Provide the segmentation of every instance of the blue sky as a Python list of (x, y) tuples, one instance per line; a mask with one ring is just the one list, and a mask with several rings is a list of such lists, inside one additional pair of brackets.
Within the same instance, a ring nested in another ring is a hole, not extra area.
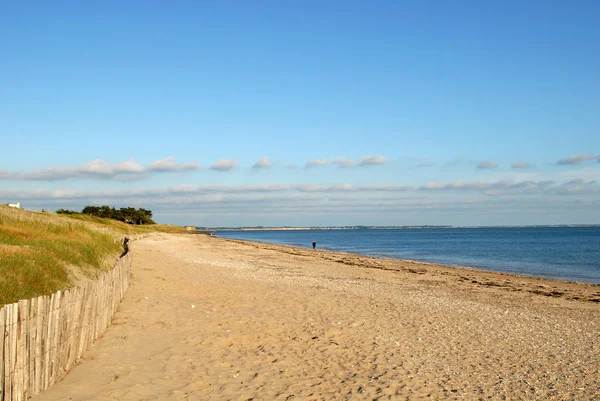
[(81, 2), (16, 2), (4, 4), (0, 16), (0, 203), (17, 202), (32, 210), (82, 207), (87, 204), (146, 207), (154, 211), (158, 222), (218, 226), (260, 225), (443, 224), (466, 225), (600, 223), (600, 35), (598, 2), (518, 1), (494, 2), (468, 1), (282, 1)]

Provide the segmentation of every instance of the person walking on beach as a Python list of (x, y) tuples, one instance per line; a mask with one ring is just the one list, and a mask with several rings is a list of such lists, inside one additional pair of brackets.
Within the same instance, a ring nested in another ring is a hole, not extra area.
[(316, 249), (316, 241), (313, 241), (312, 244), (313, 249)]

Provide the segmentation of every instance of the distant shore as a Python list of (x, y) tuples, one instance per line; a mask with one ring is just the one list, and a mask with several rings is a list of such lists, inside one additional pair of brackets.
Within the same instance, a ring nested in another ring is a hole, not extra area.
[(252, 227), (248, 228), (242, 228), (239, 230), (246, 231), (289, 231), (311, 230), (314, 228), (304, 227), (256, 227), (254, 228)]
[(200, 231), (278, 231), (293, 230), (365, 230), (408, 229), (471, 229), (494, 228), (563, 228), (567, 227), (578, 228), (591, 228), (600, 227), (600, 224), (552, 224), (548, 225), (502, 225), (480, 226), (465, 226), (443, 225), (414, 225), (392, 226), (309, 226), (305, 227), (289, 226), (272, 226), (266, 227), (262, 226), (248, 227), (200, 227), (196, 226), (196, 229)]

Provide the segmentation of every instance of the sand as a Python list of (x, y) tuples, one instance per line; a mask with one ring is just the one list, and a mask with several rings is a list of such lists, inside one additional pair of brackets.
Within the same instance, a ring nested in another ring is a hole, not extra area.
[(221, 239), (202, 235), (177, 235), (161, 234), (132, 243), (132, 283), (111, 326), (64, 379), (33, 400), (330, 400), (479, 399), (600, 400), (600, 286), (525, 278), (517, 276), (329, 252)]

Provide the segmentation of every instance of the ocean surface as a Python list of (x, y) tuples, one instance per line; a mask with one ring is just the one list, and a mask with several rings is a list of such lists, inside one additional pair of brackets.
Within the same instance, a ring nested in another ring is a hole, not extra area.
[(359, 229), (278, 231), (215, 231), (214, 234), (220, 237), (291, 245), (312, 248), (312, 241), (317, 241), (317, 248), (368, 255), (430, 262), (453, 266), (463, 266), (547, 278), (595, 283), (600, 284), (600, 227), (522, 227), (518, 228), (436, 228), (410, 229)]

